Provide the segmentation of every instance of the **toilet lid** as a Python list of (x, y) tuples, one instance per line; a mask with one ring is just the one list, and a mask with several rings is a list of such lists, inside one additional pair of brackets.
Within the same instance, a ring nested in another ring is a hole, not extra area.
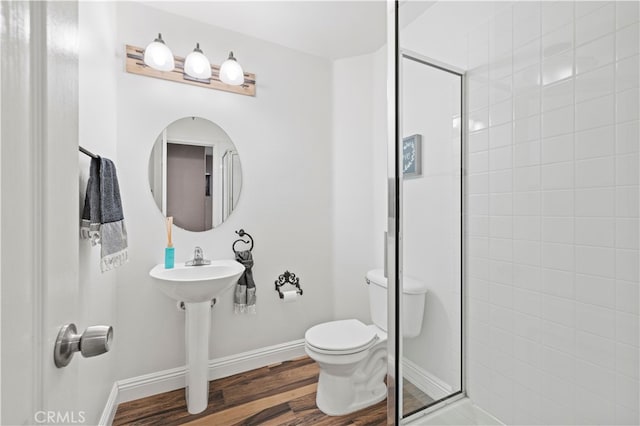
[(366, 349), (376, 338), (377, 336), (374, 330), (355, 319), (349, 319), (329, 322), (317, 325), (307, 330), (305, 334), (305, 340), (309, 345), (322, 350), (340, 352), (346, 351), (355, 352)]

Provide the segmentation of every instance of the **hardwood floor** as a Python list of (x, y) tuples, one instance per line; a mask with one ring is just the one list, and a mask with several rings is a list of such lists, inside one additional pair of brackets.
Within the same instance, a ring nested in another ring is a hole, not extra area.
[[(307, 357), (296, 359), (209, 382), (209, 405), (205, 411), (196, 415), (191, 415), (187, 412), (184, 389), (177, 390), (125, 403), (118, 406), (113, 425), (188, 425), (192, 426), (273, 425), (324, 425), (328, 426), (349, 425), (386, 425), (386, 400), (375, 405), (346, 416), (332, 417), (324, 415), (315, 405), (318, 371), (317, 363)], [(429, 398), (414, 387), (412, 388), (405, 383), (404, 400), (404, 412), (412, 411), (424, 405), (424, 397)]]

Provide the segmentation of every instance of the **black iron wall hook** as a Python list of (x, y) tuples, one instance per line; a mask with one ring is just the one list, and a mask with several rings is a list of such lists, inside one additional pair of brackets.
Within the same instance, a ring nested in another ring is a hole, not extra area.
[[(249, 252), (250, 251), (252, 251), (254, 246), (254, 241), (250, 234), (246, 233), (243, 229), (238, 230), (234, 231), (240, 238), (235, 241), (232, 245), (232, 249), (236, 254), (238, 251), (235, 247), (237, 243), (241, 242), (246, 244), (250, 244)], [(241, 238), (246, 237), (245, 236), (249, 238), (250, 242)]]

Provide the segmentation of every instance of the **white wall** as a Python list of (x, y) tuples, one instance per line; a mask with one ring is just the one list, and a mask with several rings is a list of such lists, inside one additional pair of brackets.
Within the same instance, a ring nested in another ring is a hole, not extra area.
[[(120, 173), (120, 167), (116, 153), (117, 118), (116, 113), (116, 73), (121, 64), (114, 55), (118, 48), (115, 38), (116, 12), (114, 2), (94, 3), (80, 2), (78, 6), (79, 38), (79, 144), (94, 153), (114, 160)], [(92, 325), (110, 325), (114, 327), (115, 340), (111, 351), (99, 357), (84, 359), (77, 354), (72, 362), (79, 364), (79, 405), (84, 411), (87, 424), (97, 424), (116, 376), (116, 356), (122, 345), (120, 337), (122, 322), (117, 321), (116, 294), (117, 290), (116, 271), (100, 272), (100, 246), (92, 247), (88, 240), (79, 240), (79, 287), (80, 317), (75, 320), (79, 332)], [(89, 172), (90, 158), (80, 152), (79, 157), (80, 182), (78, 225), (81, 217)]]
[[(237, 147), (243, 166), (243, 189), (237, 209), (223, 225), (212, 231), (196, 234), (177, 229), (174, 234), (177, 262), (192, 257), (194, 245), (202, 246), (208, 258), (232, 258), (231, 244), (237, 238), (233, 231), (242, 228), (254, 236), (255, 277), (258, 295), (257, 316), (238, 316), (233, 314), (231, 291), (224, 294), (213, 311), (210, 356), (214, 358), (301, 338), (308, 327), (333, 318), (333, 296), (331, 254), (331, 65), (329, 61), (235, 33), (202, 24), (136, 4), (117, 3), (119, 61), (121, 68), (117, 75), (118, 93), (118, 168), (129, 237), (130, 262), (118, 271), (118, 321), (122, 326), (116, 336), (118, 361), (117, 378), (121, 379), (184, 365), (184, 312), (176, 310), (174, 302), (155, 289), (147, 273), (152, 266), (162, 261), (165, 242), (164, 221), (149, 192), (147, 174), (149, 153), (157, 136), (166, 125), (185, 116), (199, 116), (210, 119), (223, 128)], [(159, 30), (176, 55), (183, 55), (192, 50), (196, 40), (213, 62), (221, 62), (231, 49), (247, 71), (257, 74), (257, 97), (248, 97), (124, 73), (124, 43), (145, 46)], [(295, 304), (282, 304), (273, 288), (273, 281), (288, 268), (300, 277), (304, 295)]]
[(519, 2), (503, 5), (494, 18), (469, 33), (469, 118), (473, 125), (468, 148), (468, 238), (469, 346), (467, 356), (469, 394), (475, 401), (508, 424), (638, 424), (639, 377), (638, 368), (639, 323), (638, 244), (638, 2)]

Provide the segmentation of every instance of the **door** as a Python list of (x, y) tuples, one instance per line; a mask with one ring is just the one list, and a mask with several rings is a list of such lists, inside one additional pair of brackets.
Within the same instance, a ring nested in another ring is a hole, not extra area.
[(77, 3), (71, 2), (1, 2), (0, 7), (2, 22), (0, 43), (1, 67), (0, 229), (1, 331), (2, 355), (1, 424), (31, 424), (80, 423), (84, 417), (78, 405), (78, 363), (73, 363), (63, 369), (56, 368), (53, 361), (53, 347), (60, 326), (78, 320), (78, 177), (77, 173), (78, 125), (78, 58), (77, 45)]

